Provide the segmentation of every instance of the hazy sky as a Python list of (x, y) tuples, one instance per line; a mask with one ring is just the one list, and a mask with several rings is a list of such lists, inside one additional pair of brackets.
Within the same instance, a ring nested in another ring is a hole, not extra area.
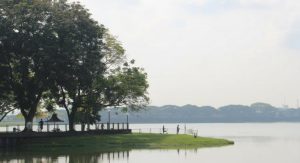
[(163, 105), (170, 104), (183, 105), (188, 104), (220, 106), (230, 104), (249, 104), (259, 101), (270, 103), (276, 106), (280, 106), (285, 102), (292, 107), (296, 107), (296, 102), (300, 95), (300, 0), (295, 0), (80, 0), (90, 11), (95, 19), (109, 28), (112, 34), (117, 36), (124, 46), (129, 57), (136, 59), (138, 65), (144, 67), (148, 74), (150, 86), (149, 93), (152, 105)]

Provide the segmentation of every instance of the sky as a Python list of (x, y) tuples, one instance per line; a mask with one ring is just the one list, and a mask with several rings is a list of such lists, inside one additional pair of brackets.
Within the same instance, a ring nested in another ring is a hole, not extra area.
[(150, 86), (148, 91), (151, 99), (151, 105), (183, 105), (190, 104), (202, 106), (209, 105), (217, 107), (230, 104), (238, 104), (249, 105), (255, 102), (265, 102), (277, 106), (288, 105), (292, 107), (297, 107), (297, 99), (300, 99), (300, 1), (296, 0), (79, 0), (91, 13), (93, 18), (110, 29), (111, 33), (116, 36), (126, 50), (129, 59), (135, 59), (138, 66), (144, 67), (147, 73)]

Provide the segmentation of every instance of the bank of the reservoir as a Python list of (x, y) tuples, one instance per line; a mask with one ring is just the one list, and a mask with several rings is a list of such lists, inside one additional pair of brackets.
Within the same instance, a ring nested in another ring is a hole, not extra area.
[(77, 148), (84, 152), (84, 150), (91, 151), (109, 151), (133, 149), (189, 149), (207, 147), (215, 147), (233, 144), (233, 142), (228, 140), (222, 139), (199, 137), (195, 138), (190, 135), (184, 135), (162, 134), (122, 134), (118, 135), (103, 135), (67, 137), (52, 138), (42, 139), (36, 139), (22, 145), (21, 149), (36, 150), (54, 150), (60, 148), (66, 148), (66, 150), (74, 150)]

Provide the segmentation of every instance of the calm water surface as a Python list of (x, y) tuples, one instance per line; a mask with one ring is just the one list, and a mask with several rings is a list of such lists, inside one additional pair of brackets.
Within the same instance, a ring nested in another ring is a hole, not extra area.
[[(76, 153), (66, 154), (62, 152), (61, 154), (35, 153), (25, 154), (22, 152), (4, 152), (0, 153), (0, 162), (19, 163), (23, 162), (27, 163), (45, 163), (49, 162), (66, 163), (73, 163), (80, 162), (87, 163), (89, 162), (94, 163), (98, 162), (103, 163), (116, 163), (156, 163), (160, 162), (167, 163), (238, 163), (300, 163), (300, 123), (229, 123), (225, 124), (221, 123), (202, 123), (200, 124), (186, 124), (186, 128), (198, 130), (199, 135), (213, 137), (229, 139), (235, 141), (235, 145), (215, 148), (205, 148), (190, 150), (133, 150), (117, 152), (105, 152), (80, 154), (80, 152)], [(135, 131), (150, 132), (160, 132), (163, 124), (136, 124), (131, 126)], [(164, 124), (170, 134), (174, 132), (177, 124)], [(180, 124), (181, 131), (183, 132), (185, 124)]]

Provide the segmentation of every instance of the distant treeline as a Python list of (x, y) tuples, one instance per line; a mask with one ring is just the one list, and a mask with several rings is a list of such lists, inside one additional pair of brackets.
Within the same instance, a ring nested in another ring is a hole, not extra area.
[[(300, 109), (289, 109), (277, 108), (265, 103), (255, 103), (249, 106), (241, 105), (229, 105), (218, 108), (217, 109), (213, 107), (209, 106), (200, 106), (190, 105), (180, 106), (168, 105), (159, 107), (153, 106), (148, 106), (145, 110), (129, 114), (129, 121), (132, 123), (184, 123), (223, 122), (227, 123), (232, 122), (300, 122)], [(117, 122), (126, 121), (126, 115), (119, 112), (111, 111), (111, 120)], [(102, 121), (107, 123), (108, 117), (107, 112), (102, 112)]]
[[(255, 103), (249, 106), (241, 105), (229, 105), (218, 108), (216, 108), (209, 106), (202, 106), (188, 105), (182, 106), (168, 105), (159, 107), (155, 106), (149, 106), (143, 110), (138, 112), (130, 112), (128, 117), (130, 123), (193, 123), (216, 122), (222, 122), (226, 123), (235, 122), (300, 122), (300, 109), (282, 108), (277, 108), (269, 104), (263, 103)], [(112, 109), (110, 114), (111, 116), (111, 122), (126, 122), (127, 114), (121, 112), (116, 109)], [(101, 111), (101, 122), (108, 123), (108, 111)], [(61, 110), (57, 111), (59, 117), (67, 121), (67, 117), (65, 111)], [(11, 120), (12, 117), (8, 118)]]

